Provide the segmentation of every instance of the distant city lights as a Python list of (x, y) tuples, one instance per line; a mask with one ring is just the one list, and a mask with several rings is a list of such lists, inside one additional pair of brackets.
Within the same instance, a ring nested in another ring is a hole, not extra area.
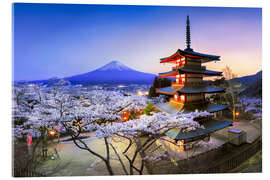
[(139, 96), (145, 96), (143, 95), (147, 96), (149, 94), (148, 91), (139, 91), (141, 90), (137, 91), (136, 95), (137, 94)]
[(118, 88), (123, 88), (128, 86), (123, 85), (119, 85)]

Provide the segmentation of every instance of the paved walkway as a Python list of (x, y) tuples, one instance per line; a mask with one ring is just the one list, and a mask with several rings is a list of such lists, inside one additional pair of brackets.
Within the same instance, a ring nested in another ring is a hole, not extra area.
[[(85, 151), (80, 149), (74, 145), (72, 141), (64, 141), (70, 138), (69, 136), (60, 138), (61, 142), (55, 146), (51, 147), (48, 151), (53, 152), (54, 148), (56, 148), (58, 152), (61, 159), (50, 160), (42, 166), (41, 172), (52, 173), (51, 175), (57, 176), (61, 176), (104, 175), (109, 175), (104, 164), (101, 160)], [(232, 128), (244, 130), (247, 134), (247, 142), (251, 143), (257, 138), (261, 135), (261, 121), (248, 122), (246, 121), (242, 121), (238, 122), (235, 122), (232, 127), (226, 128), (218, 131), (212, 134), (210, 138), (210, 141), (213, 146), (201, 147), (194, 149), (196, 150), (179, 151), (178, 147), (174, 146), (162, 141), (158, 141), (157, 145), (163, 145), (163, 151), (159, 149), (158, 151), (162, 152), (167, 151), (170, 158), (172, 162), (184, 159), (191, 156), (195, 156), (204, 152), (209, 151), (226, 143), (228, 138), (228, 129)], [(105, 152), (104, 141), (96, 138), (94, 133), (84, 133), (83, 136), (88, 138), (84, 139), (91, 148), (105, 156)], [(113, 157), (112, 164), (115, 174), (122, 175), (124, 174), (121, 165), (115, 156), (111, 149), (111, 154)], [(116, 148), (121, 151), (127, 145), (124, 143), (118, 143)], [(164, 162), (164, 167), (167, 167), (170, 162)], [(138, 166), (140, 165), (139, 161), (135, 164)], [(173, 164), (171, 168), (177, 168)], [(143, 174), (149, 174), (146, 170)], [(168, 174), (170, 171), (165, 170)], [(126, 165), (127, 161), (124, 162)]]
[(235, 122), (234, 121), (232, 129), (233, 128), (238, 129), (240, 129), (246, 132), (247, 134), (247, 143), (251, 143), (255, 141), (258, 137), (262, 135), (262, 127), (261, 120), (257, 120), (259, 121), (250, 121), (252, 122), (246, 121)]
[[(39, 168), (39, 172), (45, 173), (46, 175), (53, 176), (96, 176), (109, 175), (105, 164), (102, 160), (91, 154), (88, 151), (80, 149), (71, 141), (66, 141), (69, 137), (60, 138), (60, 143), (52, 146), (48, 149), (49, 153), (53, 153), (55, 148), (57, 149), (60, 159), (56, 158), (53, 160), (48, 160), (44, 165)], [(104, 157), (106, 157), (106, 150), (103, 138), (102, 140), (95, 137), (95, 133), (91, 133), (84, 133), (83, 136), (88, 138), (83, 139), (91, 149), (100, 154)], [(110, 148), (111, 164), (113, 170), (116, 175), (123, 175), (125, 174), (119, 161), (112, 148)], [(117, 150), (119, 152), (123, 152), (128, 143), (124, 141), (116, 142), (112, 141), (112, 142)], [(128, 162), (126, 158), (120, 153), (119, 154), (123, 161), (126, 166), (127, 170), (129, 170)], [(135, 167), (140, 167), (140, 155), (135, 162)], [(132, 151), (133, 151), (135, 147), (131, 147), (131, 149), (128, 155), (132, 155)], [(148, 169), (144, 168), (144, 174), (148, 174), (147, 170)]]

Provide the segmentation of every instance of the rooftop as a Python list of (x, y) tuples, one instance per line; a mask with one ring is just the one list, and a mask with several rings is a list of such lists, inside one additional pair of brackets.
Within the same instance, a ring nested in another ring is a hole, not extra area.
[(170, 62), (178, 60), (182, 56), (188, 57), (190, 58), (197, 59), (201, 61), (201, 63), (203, 63), (211, 61), (218, 61), (220, 60), (220, 56), (213, 55), (201, 53), (193, 51), (188, 50), (184, 50), (178, 49), (174, 54), (168, 57), (162, 58), (160, 59), (160, 63)]
[(167, 103), (163, 103), (157, 104), (155, 105), (158, 110), (159, 108), (159, 110), (169, 114), (174, 114), (179, 112), (182, 110), (186, 111), (187, 112), (193, 111), (197, 109), (197, 110), (206, 111), (210, 113), (212, 113), (227, 109), (228, 107), (228, 105), (216, 104), (211, 103), (207, 103), (207, 102), (203, 104), (204, 103), (196, 104), (184, 104), (181, 106), (177, 106), (173, 104), (170, 102), (165, 102)]
[(158, 93), (168, 94), (169, 95), (174, 95), (179, 93), (182, 94), (190, 94), (207, 93), (215, 93), (224, 92), (225, 90), (225, 88), (222, 88), (214, 86), (204, 86), (206, 85), (199, 86), (195, 86), (188, 85), (178, 88), (174, 88), (171, 86), (162, 88), (158, 88), (156, 89)]
[(225, 128), (229, 126), (232, 126), (232, 122), (230, 121), (220, 121), (212, 119), (207, 121), (203, 124), (204, 128), (199, 128), (195, 130), (187, 132), (182, 132), (182, 130), (177, 128), (174, 128), (170, 130), (166, 133), (166, 135), (173, 139), (178, 140), (186, 140), (195, 139), (196, 137), (200, 137), (214, 132), (221, 129)]
[(180, 68), (170, 71), (162, 73), (159, 73), (159, 76), (162, 77), (174, 76), (178, 74), (178, 71), (181, 75), (182, 73), (197, 74), (201, 74), (209, 76), (221, 76), (222, 74), (222, 72), (209, 70), (199, 69), (194, 69), (185, 67), (181, 67), (183, 68)]

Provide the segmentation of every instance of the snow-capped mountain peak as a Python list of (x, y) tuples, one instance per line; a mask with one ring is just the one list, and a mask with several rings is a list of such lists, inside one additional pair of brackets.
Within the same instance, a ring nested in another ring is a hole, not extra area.
[(156, 75), (142, 72), (132, 69), (117, 61), (112, 61), (107, 64), (99, 68), (89, 72), (82, 74), (76, 75), (71, 77), (67, 77), (66, 79), (73, 83), (93, 83), (91, 84), (100, 83), (122, 83), (120, 84), (127, 83), (152, 83)]
[(117, 61), (111, 61), (111, 62), (105, 65), (98, 69), (96, 70), (100, 71), (115, 70), (121, 71), (128, 70), (133, 70), (123, 64)]

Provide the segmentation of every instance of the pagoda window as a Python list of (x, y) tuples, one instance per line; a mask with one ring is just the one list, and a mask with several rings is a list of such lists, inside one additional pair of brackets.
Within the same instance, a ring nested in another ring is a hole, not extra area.
[(185, 57), (181, 57), (181, 62), (180, 60), (181, 65), (184, 65), (186, 62), (186, 58)]
[(180, 100), (183, 104), (185, 102), (186, 98), (186, 96), (185, 95), (181, 95), (180, 98)]
[(180, 80), (178, 79), (180, 79), (180, 75), (178, 73), (176, 76), (176, 84), (180, 84)]
[(182, 84), (184, 84), (186, 79), (185, 74), (181, 74), (180, 77), (181, 81), (179, 82)]
[(184, 57), (182, 57), (176, 61), (176, 68), (179, 67), (179, 68), (183, 66), (186, 62), (186, 58)]
[(183, 85), (185, 82), (185, 78), (181, 78), (182, 82)]
[(178, 95), (174, 95), (174, 98), (177, 102), (178, 100)]

